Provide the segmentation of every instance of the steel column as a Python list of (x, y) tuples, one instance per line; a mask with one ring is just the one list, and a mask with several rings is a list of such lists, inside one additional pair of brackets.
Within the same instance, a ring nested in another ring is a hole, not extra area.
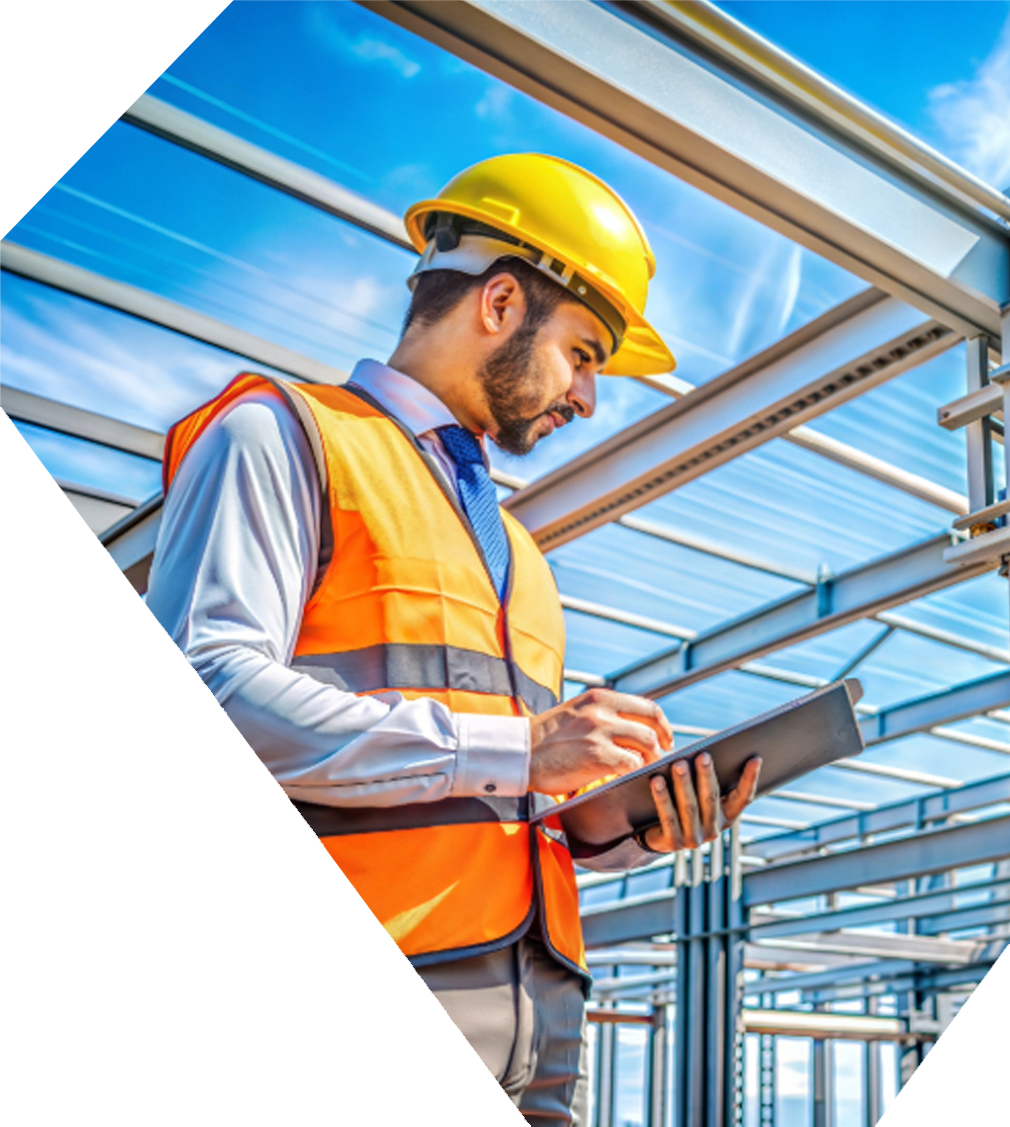
[[(993, 478), (991, 420), (987, 415), (965, 426), (967, 453), (968, 512), (976, 512), (993, 504), (995, 500)], [(985, 338), (975, 337), (966, 342), (967, 382), (968, 394), (979, 391), (988, 384), (988, 343)]]
[(613, 1112), (616, 1083), (616, 1031), (617, 1027), (613, 1022), (599, 1023), (597, 1034), (597, 1064), (595, 1082), (595, 1127), (613, 1127)]
[(731, 930), (741, 918), (737, 852), (730, 834), (727, 849), (722, 841), (713, 845), (707, 869), (701, 852), (691, 854), (689, 883), (677, 898), (677, 968), (674, 1127), (737, 1127), (742, 1109), (742, 1036), (741, 1011), (742, 933)]

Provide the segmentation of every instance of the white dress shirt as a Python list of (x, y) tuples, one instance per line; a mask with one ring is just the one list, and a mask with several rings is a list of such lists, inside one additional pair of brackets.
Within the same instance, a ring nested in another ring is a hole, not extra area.
[[(359, 697), (289, 668), (319, 557), (320, 493), (314, 461), (300, 422), (278, 398), (265, 393), (250, 395), (216, 417), (187, 452), (166, 497), (150, 578), (147, 604), (202, 677), (234, 723), (292, 799), (334, 806), (387, 806), (485, 794), (490, 789), (503, 796), (523, 795), (528, 790), (530, 747), (528, 719), (456, 713), (428, 697), (409, 701), (396, 692)], [(457, 473), (434, 428), (458, 422), (435, 395), (406, 375), (372, 360), (357, 364), (351, 380), (411, 430), (455, 490)], [(607, 854), (580, 862), (592, 868), (627, 868), (653, 859), (630, 841)]]

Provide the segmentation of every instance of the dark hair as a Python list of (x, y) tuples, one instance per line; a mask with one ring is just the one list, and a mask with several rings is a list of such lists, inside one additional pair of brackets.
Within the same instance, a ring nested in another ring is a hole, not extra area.
[(514, 257), (504, 257), (497, 260), (480, 275), (472, 275), (449, 269), (432, 270), (418, 276), (402, 329), (404, 334), (413, 323), (430, 326), (443, 319), (472, 291), (481, 288), (493, 277), (502, 272), (512, 274), (518, 280), (526, 300), (526, 311), (523, 324), (527, 331), (534, 332), (546, 322), (561, 303), (578, 301), (560, 285), (552, 281), (522, 259)]

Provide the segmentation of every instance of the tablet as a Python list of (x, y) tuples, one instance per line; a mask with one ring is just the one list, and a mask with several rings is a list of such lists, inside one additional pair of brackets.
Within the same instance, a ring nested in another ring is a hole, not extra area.
[(536, 811), (533, 822), (557, 815), (567, 836), (594, 847), (611, 843), (658, 823), (649, 780), (659, 773), (665, 777), (672, 793), (671, 766), (681, 760), (691, 761), (704, 750), (711, 755), (723, 794), (735, 787), (747, 760), (758, 754), (763, 760), (758, 786), (758, 796), (774, 790), (823, 765), (859, 754), (864, 746), (854, 706), (862, 696), (862, 687), (857, 679), (836, 682), (740, 724), (697, 741), (654, 762), (562, 803)]

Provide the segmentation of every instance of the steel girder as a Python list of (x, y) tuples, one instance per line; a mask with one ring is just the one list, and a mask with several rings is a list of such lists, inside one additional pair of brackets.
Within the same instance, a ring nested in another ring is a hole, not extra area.
[(780, 865), (750, 873), (744, 879), (744, 901), (747, 906), (800, 899), (864, 885), (874, 885), (1010, 858), (1010, 815), (918, 834), (860, 848)]
[[(973, 926), (974, 913), (982, 911), (992, 913), (994, 921), (1003, 918), (999, 913), (1010, 913), (1010, 878), (1000, 880), (923, 893), (874, 904), (867, 904), (813, 914), (806, 913), (795, 916), (765, 916), (761, 913), (751, 914), (749, 933), (752, 939), (769, 939), (849, 928), (857, 928), (884, 923), (913, 919), (924, 920), (929, 924), (928, 930), (920, 925), (920, 934), (933, 934)], [(997, 899), (958, 907), (958, 901), (992, 892)]]
[[(701, 57), (684, 26), (712, 25), (706, 5), (678, 5), (676, 20), (664, 6), (645, 4), (603, 5), (584, 0), (548, 0), (534, 5), (495, 0), (444, 3), (412, 0), (365, 5), (475, 64), (920, 309), (967, 336), (984, 332), (999, 341), (999, 308), (1010, 299), (1010, 256), (1006, 232), (967, 197), (968, 177), (962, 172), (955, 188), (939, 183), (920, 153), (902, 152), (868, 129), (861, 135), (814, 116), (803, 81), (770, 83), (736, 65), (712, 40)], [(990, 190), (996, 208), (1002, 197)]]
[(179, 145), (253, 178), (363, 229), (392, 244), (416, 254), (399, 217), (321, 175), (285, 159), (146, 93), (121, 117), (123, 121)]
[(764, 350), (509, 497), (503, 505), (529, 529), (543, 550), (548, 551), (623, 516), (945, 350), (958, 339), (938, 322), (924, 319), (920, 313), (871, 289), (856, 295)]
[(910, 826), (920, 827), (957, 815), (1010, 801), (1010, 773), (977, 782), (824, 822), (785, 834), (770, 836), (748, 844), (748, 854), (770, 861), (821, 850), (826, 847), (869, 836), (887, 833)]
[(3, 239), (0, 245), (0, 267), (9, 272), (99, 304), (311, 382), (341, 384), (347, 379), (346, 373), (140, 288), (114, 280)]
[(0, 390), (0, 408), (13, 420), (25, 422), (160, 462), (163, 455), (165, 436), (157, 432), (14, 388), (2, 386)]
[[(743, 876), (743, 902), (747, 907), (855, 888), (859, 886), (891, 882), (1010, 857), (1010, 815), (931, 831), (853, 850), (773, 866)], [(582, 917), (587, 948), (605, 947), (677, 932), (676, 888), (670, 888), (597, 905), (583, 906)], [(793, 929), (793, 921), (774, 921), (763, 925), (757, 919), (752, 926), (763, 936), (798, 934), (800, 925)], [(1010, 790), (1010, 775), (994, 781), (980, 806), (1000, 802)], [(867, 919), (839, 915), (837, 926), (859, 926), (891, 906), (866, 906)], [(808, 931), (818, 923), (813, 917), (802, 924)], [(942, 911), (947, 903), (939, 899), (936, 906)]]
[(1010, 704), (1010, 673), (1001, 672), (996, 674), (879, 710), (876, 714), (860, 719), (860, 726), (866, 746), (927, 730), (971, 716), (1005, 707)]
[(984, 561), (962, 569), (944, 562), (943, 553), (950, 546), (951, 536), (944, 534), (843, 573), (821, 583), (813, 590), (802, 592), (728, 624), (711, 630), (684, 644), (629, 667), (613, 676), (613, 685), (621, 691), (652, 697), (659, 697), (779, 649), (992, 570), (994, 564)]

